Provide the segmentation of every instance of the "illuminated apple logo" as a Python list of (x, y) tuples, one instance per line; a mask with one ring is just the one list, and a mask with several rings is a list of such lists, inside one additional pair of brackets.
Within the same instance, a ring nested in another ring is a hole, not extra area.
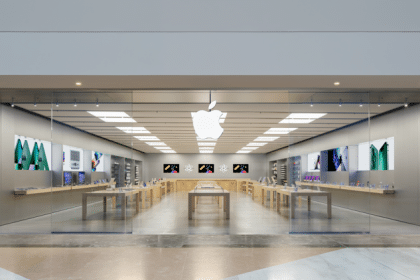
[(224, 130), (219, 124), (219, 120), (222, 115), (222, 112), (218, 110), (211, 111), (211, 109), (215, 107), (217, 101), (214, 101), (208, 106), (209, 112), (202, 110), (199, 111), (193, 115), (193, 124), (195, 131), (197, 135), (200, 139), (218, 139), (222, 134)]

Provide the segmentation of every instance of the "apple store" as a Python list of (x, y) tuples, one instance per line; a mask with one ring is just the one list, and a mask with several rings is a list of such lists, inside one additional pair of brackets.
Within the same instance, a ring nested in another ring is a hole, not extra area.
[(407, 234), (420, 232), (420, 213), (417, 209), (420, 199), (417, 188), (418, 182), (418, 122), (420, 114), (419, 98), (415, 92), (350, 91), (336, 90), (332, 92), (297, 90), (133, 90), (93, 90), (80, 88), (69, 90), (46, 90), (35, 92), (27, 90), (5, 91), (2, 96), (2, 200), (1, 233), (125, 233), (143, 235), (178, 234), (245, 235), (274, 235), (306, 233)]

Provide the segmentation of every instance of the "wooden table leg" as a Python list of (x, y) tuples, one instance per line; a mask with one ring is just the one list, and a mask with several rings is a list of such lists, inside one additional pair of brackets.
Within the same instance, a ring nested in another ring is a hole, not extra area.
[(219, 208), (222, 208), (223, 204), (223, 196), (218, 196), (219, 206)]
[(103, 212), (106, 213), (107, 207), (107, 198), (105, 195), (103, 198)]
[(126, 219), (126, 197), (127, 196), (123, 195), (121, 201), (121, 209), (122, 219)]
[(290, 218), (293, 219), (295, 218), (295, 196), (292, 194), (289, 195), (290, 205)]
[(192, 212), (193, 202), (193, 198), (192, 194), (189, 193), (188, 196), (188, 219), (191, 220), (192, 220)]
[(86, 220), (87, 216), (87, 194), (83, 193), (82, 196), (82, 220)]
[(273, 207), (274, 197), (274, 193), (275, 195), (274, 191), (271, 191), (270, 194), (270, 206), (271, 210)]
[(112, 199), (112, 208), (115, 209), (116, 207), (116, 197), (114, 196), (110, 199)]
[(153, 205), (153, 199), (154, 201), (153, 193), (153, 189), (150, 189), (150, 205)]
[(311, 211), (311, 198), (309, 195), (307, 200), (308, 202), (308, 211)]
[(328, 211), (327, 209), (328, 213), (328, 219), (331, 219), (332, 215), (332, 198), (331, 193), (328, 193), (327, 196), (327, 203)]
[(228, 194), (224, 196), (226, 203), (226, 219), (230, 219), (230, 194)]
[(264, 189), (261, 189), (262, 204), (265, 205), (265, 196)]
[(276, 202), (276, 209), (278, 213), (280, 210), (280, 197), (281, 197), (280, 193), (277, 193)]
[(140, 212), (140, 192), (137, 192), (136, 197), (136, 211), (137, 213)]

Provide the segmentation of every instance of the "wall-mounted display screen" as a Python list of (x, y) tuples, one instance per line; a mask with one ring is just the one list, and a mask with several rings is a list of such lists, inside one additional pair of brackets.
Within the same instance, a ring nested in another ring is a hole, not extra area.
[(308, 172), (319, 172), (321, 168), (321, 153), (319, 152), (314, 152), (316, 153), (312, 153), (308, 154)]
[(201, 173), (214, 173), (214, 164), (199, 164), (198, 169), (200, 174)]
[(85, 172), (78, 172), (78, 184), (81, 185), (85, 183)]
[(394, 170), (394, 136), (389, 138), (381, 139), (368, 142), (360, 143), (358, 146), (358, 171), (381, 170)]
[(104, 172), (104, 154), (99, 152), (92, 151), (92, 172)]
[(70, 172), (63, 172), (64, 184), (65, 185), (71, 185), (72, 183), (72, 173)]
[(42, 170), (49, 171), (51, 164), (51, 142), (46, 141), (18, 135), (15, 135), (15, 144), (14, 167), (15, 170)]
[(233, 164), (233, 173), (249, 173), (249, 165), (247, 164)]
[(164, 163), (163, 168), (164, 173), (179, 173), (179, 164), (165, 164)]
[(63, 171), (83, 171), (83, 149), (69, 146), (63, 145)]
[(327, 151), (328, 155), (328, 171), (348, 171), (349, 164), (348, 159), (348, 146), (343, 146), (345, 147), (341, 147), (333, 149)]

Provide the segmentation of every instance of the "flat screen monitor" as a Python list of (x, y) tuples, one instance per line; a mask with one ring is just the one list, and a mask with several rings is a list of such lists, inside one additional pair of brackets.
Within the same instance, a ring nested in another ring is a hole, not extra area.
[(315, 176), (315, 181), (320, 181), (320, 176)]
[(179, 164), (164, 164), (163, 167), (163, 172), (166, 173), (172, 173), (174, 174), (179, 173)]
[(199, 169), (199, 173), (214, 173), (214, 164), (199, 164), (198, 169)]
[(249, 173), (249, 165), (247, 164), (233, 164), (233, 173)]
[(78, 184), (81, 185), (85, 184), (85, 172), (78, 172)]
[(63, 172), (64, 184), (64, 185), (68, 186), (66, 185), (71, 185), (72, 183), (72, 173), (70, 172)]

